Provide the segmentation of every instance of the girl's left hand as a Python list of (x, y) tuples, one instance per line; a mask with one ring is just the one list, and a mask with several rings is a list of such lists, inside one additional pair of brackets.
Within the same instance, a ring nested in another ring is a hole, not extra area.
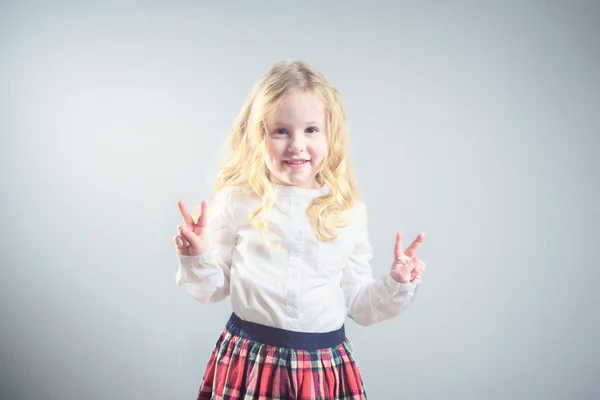
[(425, 237), (424, 233), (420, 233), (410, 246), (404, 252), (402, 249), (402, 235), (399, 231), (396, 236), (396, 242), (394, 252), (394, 262), (392, 266), (391, 275), (398, 283), (408, 283), (413, 282), (421, 277), (426, 268), (426, 264), (415, 255), (417, 250)]

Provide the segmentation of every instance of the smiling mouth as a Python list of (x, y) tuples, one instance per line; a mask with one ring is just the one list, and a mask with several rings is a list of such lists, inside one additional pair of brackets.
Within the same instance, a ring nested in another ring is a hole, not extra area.
[(308, 162), (311, 160), (285, 160), (284, 163), (292, 165), (300, 165)]

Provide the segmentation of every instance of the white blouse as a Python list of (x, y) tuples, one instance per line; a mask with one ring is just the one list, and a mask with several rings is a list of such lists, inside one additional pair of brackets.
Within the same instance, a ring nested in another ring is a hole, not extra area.
[(311, 200), (329, 189), (307, 189), (289, 186), (275, 185), (275, 203), (268, 215), (268, 231), (265, 236), (269, 241), (278, 240), (281, 246), (274, 249), (263, 242), (256, 228), (249, 224), (248, 216), (261, 202), (258, 196), (245, 194), (237, 189), (229, 189), (221, 195), (209, 219), (210, 249), (200, 256), (179, 256), (179, 266), (176, 276), (176, 283), (192, 297), (203, 303), (215, 303), (230, 297), (232, 309), (241, 319), (287, 330), (305, 332), (328, 332), (340, 328), (347, 317), (364, 326), (387, 320), (401, 313), (415, 298), (420, 281), (401, 285), (388, 274), (374, 280), (370, 264), (373, 254), (367, 231), (367, 212), (363, 203), (358, 204), (354, 221), (331, 243), (318, 240), (305, 211)]

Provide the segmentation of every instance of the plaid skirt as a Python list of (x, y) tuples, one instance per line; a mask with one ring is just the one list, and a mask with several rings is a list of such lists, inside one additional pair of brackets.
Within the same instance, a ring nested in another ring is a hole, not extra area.
[(345, 335), (344, 327), (332, 332), (324, 333), (311, 333), (293, 332), (261, 325), (241, 320), (238, 316), (232, 314), (217, 342), (209, 359), (198, 395), (197, 400), (269, 400), (358, 399), (366, 399), (362, 378), (353, 358), (351, 346)]

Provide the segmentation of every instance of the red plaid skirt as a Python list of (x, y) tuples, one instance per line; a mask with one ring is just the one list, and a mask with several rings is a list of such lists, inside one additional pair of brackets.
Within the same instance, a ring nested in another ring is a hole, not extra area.
[[(263, 326), (243, 321), (233, 314), (219, 338), (209, 359), (197, 399), (202, 400), (267, 400), (360, 399), (366, 399), (362, 378), (353, 358), (350, 344), (344, 334), (343, 327), (338, 331), (330, 333), (297, 333)], [(332, 346), (323, 347), (326, 343)]]

